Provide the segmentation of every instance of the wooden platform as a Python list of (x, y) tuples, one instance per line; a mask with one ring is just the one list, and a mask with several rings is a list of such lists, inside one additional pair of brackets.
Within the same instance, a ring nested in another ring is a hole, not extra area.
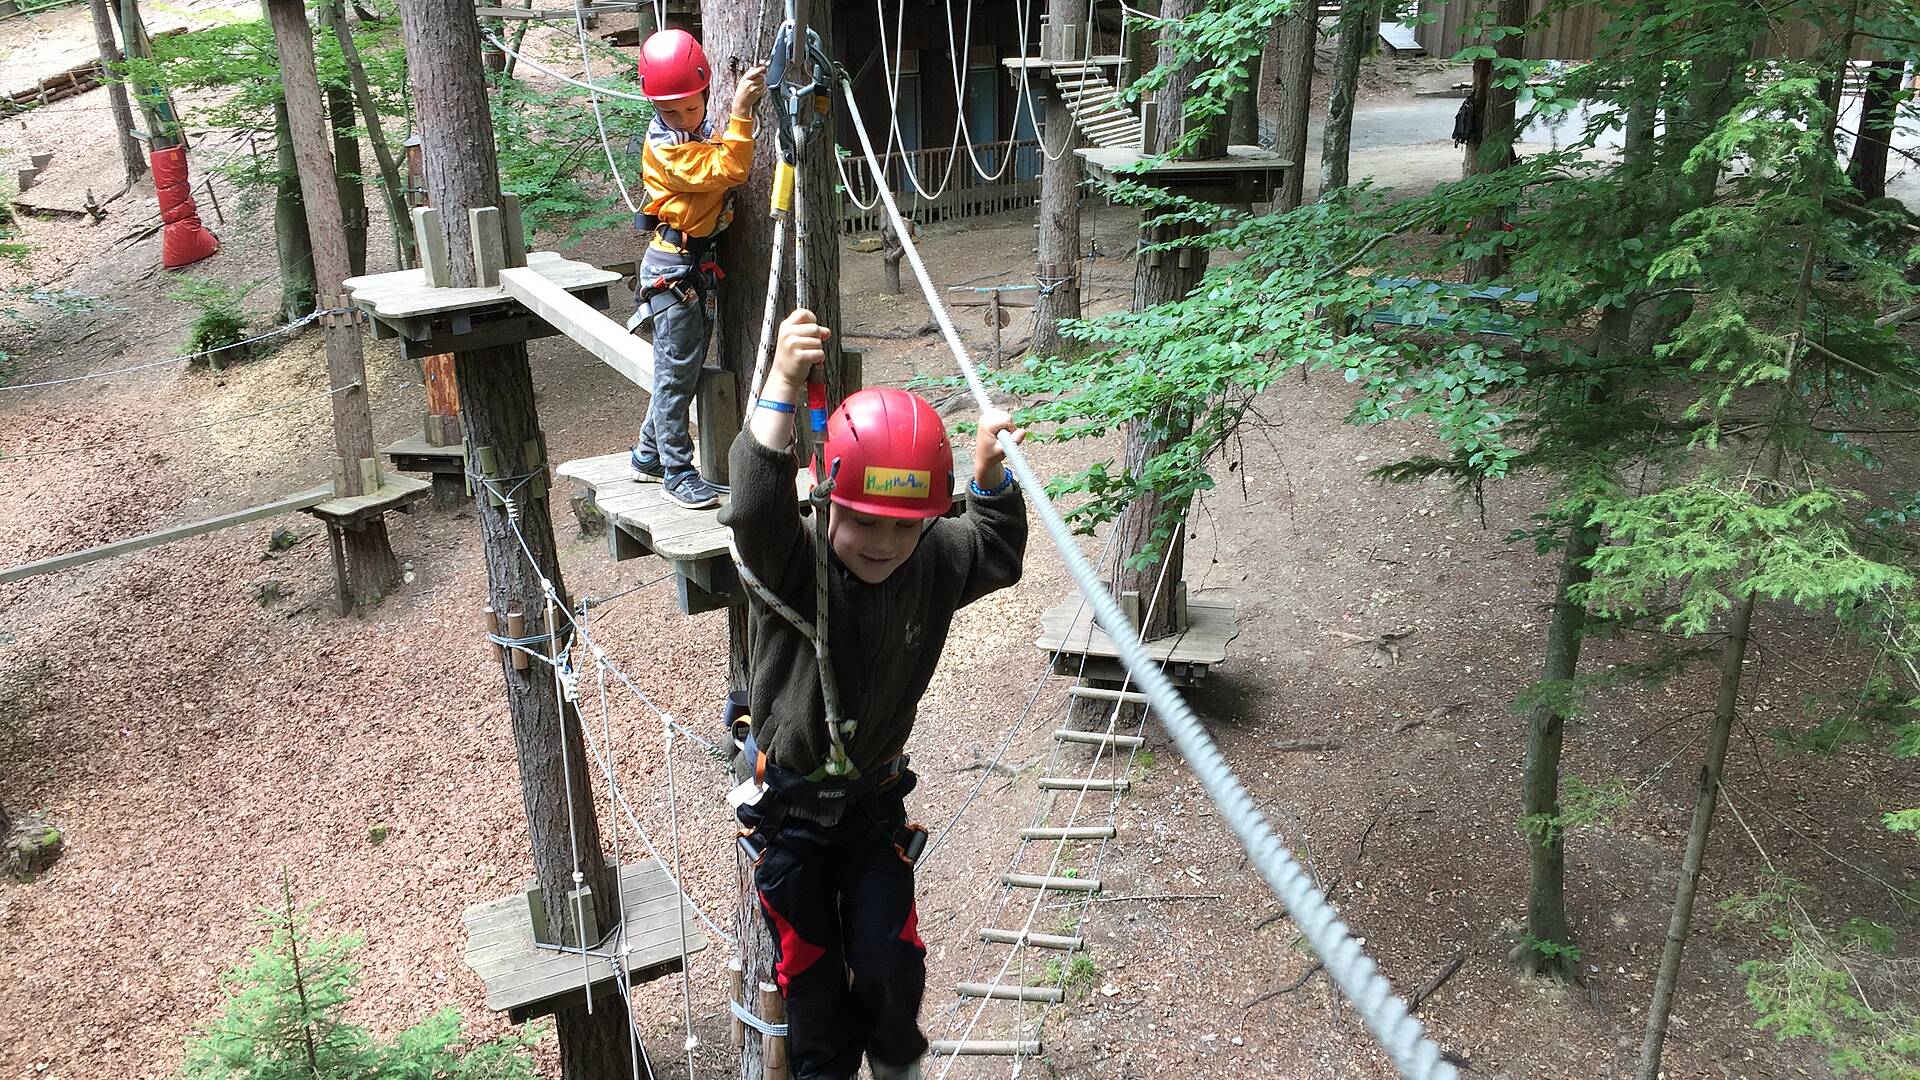
[(717, 609), (744, 600), (728, 550), (729, 530), (717, 522), (717, 509), (689, 510), (668, 499), (661, 484), (636, 482), (630, 478), (628, 451), (565, 462), (556, 468), (556, 476), (586, 487), (588, 501), (607, 518), (610, 556), (618, 562), (654, 554), (669, 562), (675, 572), (679, 605), (687, 615)]
[(1159, 161), (1138, 172), (1133, 168), (1154, 158), (1140, 150), (1108, 147), (1088, 147), (1075, 150), (1097, 179), (1111, 182), (1128, 181), (1164, 188), (1174, 193), (1216, 202), (1265, 201), (1295, 163), (1257, 146), (1230, 146), (1225, 158), (1193, 161)]
[(432, 494), (432, 482), (408, 476), (388, 475), (374, 491), (359, 495), (332, 498), (307, 508), (307, 512), (337, 527), (353, 528), (370, 518), (392, 511), (409, 512), (412, 504)]
[[(462, 915), (468, 936), (464, 960), (484, 982), (488, 1008), (506, 1013), (515, 1024), (585, 1002), (589, 975), (595, 998), (614, 995), (612, 961), (604, 958), (588, 958), (535, 943), (526, 895), (518, 894), (472, 906)], [(708, 943), (698, 930), (694, 911), (660, 862), (649, 860), (622, 867), (628, 952), (624, 959), (628, 984), (648, 981), (680, 970), (686, 960), (681, 951), (683, 927), (688, 956), (705, 949)], [(610, 952), (614, 945), (610, 937), (603, 947)]]
[[(1127, 678), (1117, 647), (1107, 633), (1096, 625), (1092, 609), (1077, 594), (1069, 596), (1042, 615), (1042, 630), (1034, 645), (1053, 656), (1053, 671), (1063, 675), (1082, 675), (1089, 680), (1119, 683)], [(1163, 666), (1167, 677), (1176, 684), (1190, 685), (1204, 677), (1210, 667), (1226, 661), (1226, 646), (1237, 634), (1237, 603), (1221, 598), (1196, 598), (1188, 601), (1189, 629), (1184, 633), (1144, 643), (1147, 657)]]
[[(377, 338), (400, 338), (410, 359), (558, 335), (562, 331), (521, 304), (502, 286), (471, 288), (437, 288), (431, 285), (423, 268), (348, 278), (343, 284), (353, 305), (371, 315)], [(621, 281), (621, 274), (542, 250), (527, 254), (525, 268), (594, 308), (603, 310), (610, 306), (609, 288)]]
[(426, 435), (422, 432), (390, 444), (382, 449), (382, 453), (389, 461), (394, 469), (404, 472), (465, 475), (465, 441), (443, 446), (435, 446), (427, 441)]

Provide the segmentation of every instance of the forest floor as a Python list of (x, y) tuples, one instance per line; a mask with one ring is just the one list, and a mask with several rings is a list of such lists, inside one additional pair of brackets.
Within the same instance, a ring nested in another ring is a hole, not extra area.
[[(485, 583), (475, 517), (466, 509), (397, 518), (391, 530), (411, 579), (364, 617), (335, 618), (324, 534), (306, 517), (268, 521), (0, 588), (0, 797), (61, 827), (68, 853), (40, 880), (0, 888), (0, 1077), (166, 1076), (222, 998), (218, 977), (262, 939), (252, 920), (288, 874), (319, 928), (365, 936), (356, 1018), (382, 1033), (455, 1005), (478, 1035), (505, 1030), (462, 961), (461, 911), (521, 887), (529, 859), (513, 750), (493, 662), (473, 630)], [(1436, 487), (1382, 488), (1368, 470), (1432, 444), (1419, 429), (1349, 427), (1350, 387), (1320, 377), (1277, 385), (1191, 520), (1189, 589), (1238, 603), (1240, 635), (1192, 701), (1264, 811), (1404, 995), (1459, 956), (1464, 963), (1420, 1009), (1433, 1035), (1481, 1077), (1615, 1077), (1630, 1073), (1676, 874), (1712, 675), (1698, 670), (1655, 690), (1608, 692), (1568, 732), (1566, 771), (1591, 783), (1623, 780), (1632, 802), (1568, 838), (1568, 887), (1587, 983), (1569, 989), (1517, 974), (1504, 960), (1526, 900), (1526, 849), (1516, 829), (1523, 723), (1510, 704), (1535, 676), (1554, 562), (1506, 536), (1529, 525), (1542, 491), (1524, 478), (1489, 489), (1483, 508)], [(972, 1036), (1008, 1039), (1017, 1024), (1044, 1017), (1047, 1074), (1065, 1077), (1388, 1077), (1385, 1060), (1309, 956), (1178, 757), (1151, 725), (1083, 926), (1093, 970), (1063, 1005), (1028, 1013), (999, 1004)], [(1822, 1056), (1754, 1030), (1738, 964), (1777, 948), (1762, 928), (1720, 918), (1717, 905), (1789, 875), (1818, 891), (1818, 909), (1893, 925), (1909, 957), (1920, 922), (1894, 895), (1920, 884), (1920, 848), (1879, 828), (1880, 813), (1920, 802), (1916, 769), (1859, 744), (1820, 757), (1784, 750), (1768, 732), (1800, 721), (1804, 702), (1856, 675), (1860, 660), (1817, 623), (1770, 606), (1759, 620), (1727, 782), (1732, 808), (1715, 832), (1667, 1057), (1667, 1077), (1824, 1076)], [(18, 563), (246, 505), (319, 483), (332, 452), (323, 402), (228, 419), (325, 389), (317, 333), (224, 373), (181, 367), (0, 396), (0, 542)], [(921, 932), (930, 945), (927, 1034), (954, 1038), (973, 1015), (949, 991), (996, 956), (979, 944), (1066, 695), (1032, 643), (1040, 614), (1069, 590), (1060, 562), (1036, 536), (1024, 582), (961, 613), (914, 742), (919, 820), (946, 823), (1016, 720), (1004, 762), (920, 877)], [(100, 224), (29, 219), (30, 263), (0, 273), (100, 298), (12, 334), (16, 384), (131, 366), (172, 355), (188, 320), (150, 238), (107, 244), (136, 226), (138, 195)], [(725, 685), (725, 619), (679, 616), (663, 584), (602, 607), (597, 639), (661, 707), (712, 731)], [(618, 450), (632, 437), (645, 397), (582, 351), (550, 339), (531, 346), (538, 401), (554, 462)], [(870, 382), (949, 373), (920, 298), (881, 296), (879, 257), (842, 249), (845, 336), (865, 349)], [(732, 905), (734, 851), (719, 769), (679, 742), (673, 792), (691, 898), (725, 921)], [(943, 284), (1015, 280), (1029, 272), (1030, 213), (928, 229), (922, 249)], [(625, 787), (656, 839), (671, 819), (657, 718), (616, 694), (610, 718)], [(116, 173), (101, 94), (21, 117), (26, 136), (63, 146), (64, 183)], [(233, 199), (221, 254), (188, 273), (249, 283), (274, 274), (269, 211)], [(559, 539), (566, 582), (577, 595), (610, 597), (660, 576), (654, 559), (618, 564), (565, 523)], [(1354, 174), (1413, 188), (1447, 177), (1459, 162), (1443, 128), (1422, 144), (1357, 148)], [(725, 1073), (724, 948), (715, 943), (691, 967), (699, 1076)], [(1092, 311), (1114, 310), (1130, 296), (1132, 215), (1105, 208), (1092, 215), (1104, 255), (1085, 264)], [(415, 431), (423, 395), (405, 365), (370, 343), (367, 366), (378, 437)], [(677, 978), (638, 991), (637, 1010), (666, 1076), (682, 1036)], [(1044, 473), (1076, 470), (1116, 449), (1101, 442), (1034, 448)], [(627, 255), (628, 236), (599, 236), (569, 255), (603, 262)], [(1593, 642), (1593, 667), (1641, 656), (1645, 642)], [(1008, 1061), (962, 1060), (957, 1076), (1005, 1075)], [(249, 301), (263, 315), (275, 305), (270, 280)], [(986, 331), (967, 315), (970, 342), (984, 352)], [(1372, 98), (1404, 104), (1404, 80)]]

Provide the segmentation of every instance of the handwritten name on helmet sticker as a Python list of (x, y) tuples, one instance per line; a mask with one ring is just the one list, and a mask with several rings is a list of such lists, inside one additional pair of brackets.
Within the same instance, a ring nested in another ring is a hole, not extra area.
[(930, 470), (914, 470), (868, 466), (865, 471), (863, 493), (874, 496), (911, 499), (926, 498), (932, 490)]

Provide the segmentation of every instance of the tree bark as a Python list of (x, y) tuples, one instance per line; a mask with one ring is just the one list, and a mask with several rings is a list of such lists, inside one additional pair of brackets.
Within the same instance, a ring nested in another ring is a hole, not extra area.
[(1230, 101), (1227, 141), (1229, 145), (1259, 145), (1259, 102), (1263, 56), (1257, 51), (1248, 61), (1248, 73), (1245, 81)]
[(1719, 787), (1732, 727), (1737, 711), (1742, 669), (1756, 602), (1751, 594), (1733, 611), (1720, 664), (1721, 679), (1696, 788), (1696, 796), (1686, 848), (1650, 1007), (1636, 1080), (1658, 1080), (1665, 1038), (1706, 849), (1719, 797)]
[(276, 178), (276, 198), (274, 208), (275, 237), (281, 287), (281, 317), (284, 322), (292, 322), (316, 310), (316, 296), (312, 243), (286, 106), (282, 100), (275, 103)]
[[(129, 187), (145, 174), (147, 167), (146, 159), (135, 137), (130, 104), (124, 83), (110, 78), (106, 84), (119, 147)], [(124, 58), (116, 42), (107, 0), (89, 0), (90, 11), (103, 70), (110, 75), (118, 73)]]
[(1378, 0), (1344, 0), (1341, 10), (1334, 66), (1331, 79), (1328, 113), (1323, 133), (1320, 198), (1348, 184), (1351, 134), (1360, 66), (1369, 42), (1377, 32)]
[[(1525, 755), (1522, 814), (1535, 824), (1527, 830), (1530, 866), (1527, 935), (1534, 942), (1573, 945), (1573, 937), (1566, 911), (1564, 887), (1564, 833), (1559, 824), (1560, 766), (1566, 713), (1549, 693), (1531, 709)], [(1586, 564), (1598, 546), (1599, 532), (1586, 523), (1594, 508), (1585, 505), (1574, 512), (1563, 552), (1551, 619), (1548, 626), (1542, 679), (1548, 682), (1566, 682), (1577, 673), (1587, 612), (1584, 606), (1571, 598), (1572, 591), (1592, 578)], [(1573, 981), (1578, 971), (1578, 961), (1567, 955), (1550, 956), (1534, 947), (1526, 948), (1526, 964), (1534, 974), (1550, 974), (1563, 981)]]
[[(1496, 86), (1493, 60), (1481, 59), (1473, 63), (1473, 99), (1477, 107), (1474, 136), (1466, 142), (1464, 175), (1469, 177), (1505, 171), (1514, 160), (1517, 89)], [(1467, 281), (1480, 281), (1499, 277), (1507, 271), (1507, 256), (1501, 247), (1469, 260), (1465, 268)], [(1499, 0), (1496, 25), (1518, 27), (1526, 24), (1528, 0)], [(1503, 232), (1506, 222), (1504, 213), (1496, 209), (1476, 216), (1470, 225), (1473, 233), (1482, 240)], [(1520, 34), (1510, 34), (1493, 44), (1500, 58), (1515, 59), (1520, 57), (1525, 38)]]
[(1899, 93), (1906, 66), (1902, 60), (1873, 61), (1868, 71), (1862, 106), (1862, 117), (1850, 159), (1847, 176), (1850, 185), (1866, 200), (1885, 198), (1890, 141), (1896, 125)]
[[(468, 209), (499, 205), (497, 160), (480, 54), (478, 19), (470, 0), (402, 0), (400, 6), (429, 201), (441, 210), (454, 285), (471, 287), (477, 280), (468, 219)], [(550, 673), (538, 662), (521, 671), (502, 663), (537, 880), (548, 901), (549, 931), (562, 941), (576, 941), (575, 919), (566, 900), (577, 868), (593, 887), (593, 904), (601, 927), (617, 923), (612, 879), (606, 869), (577, 710), (558, 701)], [(546, 471), (526, 346), (515, 344), (456, 353), (457, 378), (469, 447), (492, 449), (503, 477)], [(530, 634), (544, 630), (543, 572), (563, 604), (569, 603), (557, 557), (548, 499), (523, 489), (517, 493), (518, 534), (504, 507), (485, 497), (475, 499), (487, 565), (488, 601), (498, 612), (525, 612)], [(589, 1013), (583, 1005), (556, 1014), (563, 1078), (579, 1080), (628, 1075), (632, 1068), (627, 1014), (604, 1004)], [(570, 853), (576, 843), (585, 865), (575, 867)]]
[[(1142, 639), (1151, 640), (1177, 631), (1179, 606), (1171, 600), (1183, 577), (1184, 545), (1174, 528), (1189, 510), (1185, 502), (1151, 492), (1136, 497), (1115, 522), (1116, 538), (1112, 577), (1116, 594), (1132, 592), (1139, 596), (1143, 616), (1157, 585), (1163, 581), (1165, 595), (1141, 628)], [(1136, 268), (1133, 311), (1142, 311), (1187, 296), (1205, 273), (1209, 255), (1205, 248), (1163, 253), (1155, 265), (1144, 259)], [(1138, 475), (1142, 464), (1191, 431), (1192, 419), (1181, 410), (1173, 410), (1144, 423), (1128, 424), (1125, 434), (1125, 474)], [(1184, 65), (1153, 97), (1159, 122), (1158, 146), (1170, 147), (1183, 135), (1185, 124), (1181, 112), (1188, 88), (1200, 72), (1197, 60)], [(1224, 122), (1202, 137), (1199, 148), (1187, 157), (1218, 156), (1224, 149)], [(1163, 18), (1186, 18), (1199, 10), (1201, 0), (1167, 0), (1162, 6)], [(1170, 49), (1161, 49), (1160, 64), (1172, 65), (1177, 62)]]
[[(336, 187), (327, 181), (336, 174), (328, 153), (327, 108), (315, 73), (312, 36), (302, 0), (266, 0), (279, 52), (286, 110), (313, 242), (314, 277), (323, 297), (338, 297), (348, 272), (348, 254)], [(359, 324), (356, 319), (326, 319), (325, 340), (329, 383), (337, 392), (331, 395), (338, 475), (344, 478), (343, 496), (366, 494), (359, 462), (375, 458)], [(373, 606), (401, 575), (381, 516), (345, 533), (350, 600), (357, 609)]]
[(341, 51), (353, 96), (380, 172), (382, 191), (394, 240), (397, 266), (408, 269), (414, 265), (414, 239), (405, 182), (385, 134), (383, 126), (357, 46), (339, 0), (329, 0), (319, 5), (320, 19), (333, 35)]
[(336, 188), (341, 208), (350, 272), (353, 277), (366, 273), (368, 216), (359, 140), (355, 130), (355, 110), (351, 92), (344, 87), (328, 87), (325, 92), (333, 140)]
[(1276, 141), (1276, 152), (1292, 164), (1275, 196), (1274, 211), (1283, 212), (1297, 208), (1302, 202), (1318, 26), (1317, 9), (1313, 3), (1304, 3), (1282, 20), (1278, 31), (1279, 47), (1274, 80), (1282, 90)]
[[(1081, 133), (1065, 97), (1056, 87), (1047, 96), (1041, 133), (1041, 145), (1058, 158), (1043, 157), (1039, 211), (1038, 251), (1034, 277), (1041, 287), (1035, 306), (1029, 351), (1039, 356), (1059, 353), (1066, 343), (1059, 331), (1060, 320), (1080, 318), (1082, 313), (1079, 273), (1081, 242), (1080, 188), (1084, 166), (1075, 149), (1083, 144)], [(1048, 16), (1053, 26), (1073, 28), (1078, 33), (1060, 32), (1060, 41), (1084, 32), (1084, 5), (1075, 0), (1049, 0)]]

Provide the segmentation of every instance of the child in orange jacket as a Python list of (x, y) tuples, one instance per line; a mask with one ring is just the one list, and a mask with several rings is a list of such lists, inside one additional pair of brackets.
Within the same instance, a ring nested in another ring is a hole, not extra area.
[(652, 34), (643, 46), (639, 66), (642, 90), (656, 110), (643, 147), (643, 183), (647, 200), (637, 223), (651, 234), (640, 264), (638, 310), (630, 328), (651, 319), (655, 357), (654, 392), (630, 461), (634, 479), (662, 483), (667, 495), (681, 506), (700, 510), (718, 505), (718, 489), (697, 474), (688, 417), (708, 345), (711, 299), (721, 274), (713, 256), (717, 236), (731, 219), (731, 190), (746, 181), (754, 151), (752, 111), (766, 91), (764, 65), (747, 70), (735, 90), (730, 114), (718, 131), (707, 114), (706, 97), (711, 70), (700, 44), (684, 30), (670, 29)]

